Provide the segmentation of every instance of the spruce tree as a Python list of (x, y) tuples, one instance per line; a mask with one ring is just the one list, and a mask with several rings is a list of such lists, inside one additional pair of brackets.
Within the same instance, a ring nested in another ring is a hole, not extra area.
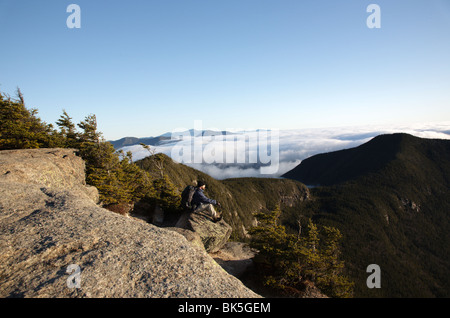
[(58, 134), (53, 128), (52, 124), (47, 124), (38, 117), (36, 109), (27, 109), (24, 104), (23, 100), (23, 96), (18, 89), (19, 97), (17, 100), (13, 100), (9, 97), (4, 96), (0, 93), (0, 150), (11, 149), (44, 148), (49, 148), (61, 146)]
[(63, 110), (63, 114), (61, 115), (59, 119), (56, 123), (57, 125), (60, 129), (60, 133), (64, 141), (64, 146), (70, 148), (77, 148), (78, 144), (77, 144), (79, 136), (78, 135), (75, 124), (72, 122), (72, 118), (69, 116), (65, 110)]
[(338, 259), (340, 254), (339, 242), (342, 237), (338, 229), (330, 227), (324, 227), (322, 233), (314, 223), (309, 219), (306, 233), (292, 234), (286, 232), (286, 228), (279, 223), (281, 212), (279, 207), (268, 213), (259, 213), (255, 215), (259, 224), (248, 232), (252, 235), (251, 246), (259, 251), (256, 262), (264, 276), (265, 285), (289, 294), (299, 294), (302, 289), (309, 281), (314, 282), (319, 289), (330, 297), (351, 297), (353, 285), (343, 274), (344, 263)]

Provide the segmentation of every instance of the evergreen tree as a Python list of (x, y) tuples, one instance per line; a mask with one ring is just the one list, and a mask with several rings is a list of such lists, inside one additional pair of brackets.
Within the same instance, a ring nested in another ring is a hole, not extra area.
[(97, 144), (101, 142), (102, 136), (101, 132), (97, 132), (97, 122), (96, 115), (92, 114), (86, 116), (84, 121), (81, 121), (78, 125), (78, 127), (82, 129), (82, 133), (78, 136), (81, 142), (85, 142)]
[(169, 180), (167, 176), (163, 176), (162, 178), (158, 178), (153, 180), (154, 196), (150, 200), (155, 204), (160, 206), (168, 215), (172, 214), (176, 214), (179, 212), (179, 208), (181, 197), (173, 183)]
[(155, 194), (155, 190), (153, 186), (151, 177), (148, 173), (138, 167), (132, 160), (132, 153), (128, 152), (124, 155), (122, 150), (121, 152), (122, 158), (120, 162), (119, 172), (119, 179), (122, 185), (126, 189), (130, 201), (135, 201), (145, 198), (143, 197), (154, 196)]
[(339, 242), (342, 236), (337, 228), (324, 227), (323, 242), (321, 242), (318, 227), (309, 219), (307, 231), (304, 236), (287, 233), (285, 227), (279, 224), (280, 210), (278, 206), (276, 209), (268, 213), (261, 213), (255, 214), (259, 224), (250, 230), (252, 237), (251, 246), (259, 251), (256, 261), (264, 273), (265, 284), (270, 287), (284, 291), (300, 291), (308, 281), (312, 281), (327, 295), (333, 297), (351, 297), (353, 284), (343, 275), (344, 264), (338, 258), (340, 253)]
[(112, 144), (100, 139), (100, 134), (97, 133), (93, 122), (87, 121), (93, 117), (90, 117), (78, 127), (86, 129), (80, 134), (81, 138), (77, 141), (81, 156), (86, 162), (86, 167), (87, 183), (96, 187), (99, 191), (101, 202), (105, 205), (120, 203), (130, 203), (152, 193), (152, 187), (150, 179), (147, 172), (143, 171), (132, 162), (130, 152), (125, 156), (121, 153), (117, 153)]
[(338, 229), (331, 227), (323, 226), (324, 234), (324, 242), (321, 254), (321, 266), (322, 264), (321, 272), (316, 281), (318, 287), (326, 294), (332, 297), (337, 297), (341, 298), (350, 296), (353, 292), (353, 284), (345, 277), (341, 274), (344, 270), (344, 262), (339, 260), (340, 252), (339, 243), (343, 237)]
[(32, 109), (28, 110), (23, 103), (23, 96), (18, 88), (19, 100), (13, 100), (9, 97), (4, 96), (0, 93), (0, 150), (9, 149), (45, 148), (57, 147), (61, 146), (58, 134), (53, 128), (52, 124), (47, 124), (37, 117), (37, 109)]
[(72, 118), (69, 116), (65, 110), (63, 110), (63, 115), (61, 115), (59, 120), (56, 123), (57, 125), (60, 129), (60, 133), (64, 141), (64, 143), (65, 147), (74, 148), (78, 147), (77, 146), (77, 142), (79, 137), (74, 123), (72, 122)]

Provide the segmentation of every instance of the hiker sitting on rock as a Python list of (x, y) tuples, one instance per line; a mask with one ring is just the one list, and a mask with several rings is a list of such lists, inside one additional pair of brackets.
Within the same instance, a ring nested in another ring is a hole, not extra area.
[(193, 196), (192, 201), (192, 202), (195, 207), (193, 211), (193, 213), (200, 213), (198, 212), (206, 211), (210, 213), (212, 217), (214, 222), (219, 222), (222, 218), (222, 216), (219, 216), (218, 212), (214, 209), (214, 205), (216, 205), (220, 206), (220, 203), (219, 203), (215, 200), (207, 198), (204, 193), (203, 193), (206, 187), (205, 183), (201, 181), (200, 180), (197, 184), (197, 188)]

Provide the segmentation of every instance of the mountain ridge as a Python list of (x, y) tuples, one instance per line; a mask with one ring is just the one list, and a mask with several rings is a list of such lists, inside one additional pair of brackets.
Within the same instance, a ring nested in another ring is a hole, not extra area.
[[(358, 147), (310, 157), (286, 175), (299, 181), (319, 185), (310, 189), (312, 199), (301, 206), (301, 213), (309, 215), (319, 222), (339, 228), (344, 233), (343, 252), (351, 274), (357, 283), (355, 287), (358, 295), (366, 297), (448, 297), (450, 293), (450, 281), (446, 272), (450, 265), (450, 237), (448, 231), (450, 227), (450, 201), (450, 141), (438, 139), (424, 139), (405, 134), (380, 135)], [(365, 287), (366, 267), (373, 263), (380, 265), (382, 272), (382, 288), (372, 290)], [(300, 211), (288, 211), (284, 217), (287, 224), (297, 217)]]
[(331, 185), (344, 182), (352, 179), (360, 175), (375, 172), (394, 159), (399, 151), (401, 146), (405, 139), (412, 138), (419, 138), (403, 133), (390, 134), (376, 136), (368, 142), (356, 147), (327, 153), (317, 154), (302, 161), (298, 166), (284, 174), (283, 177), (298, 180), (309, 185)]
[(148, 145), (154, 146), (159, 145), (163, 142), (166, 142), (172, 140), (172, 136), (184, 135), (197, 136), (206, 136), (225, 135), (229, 135), (234, 133), (227, 131), (204, 130), (190, 129), (185, 131), (179, 132), (167, 132), (158, 136), (150, 137), (134, 137), (130, 136), (121, 138), (116, 140), (108, 140), (114, 147), (115, 149), (119, 149), (128, 146), (138, 145), (142, 143)]

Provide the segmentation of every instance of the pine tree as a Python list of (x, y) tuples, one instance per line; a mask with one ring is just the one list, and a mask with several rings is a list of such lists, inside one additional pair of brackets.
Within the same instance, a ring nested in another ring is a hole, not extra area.
[(339, 260), (340, 252), (339, 243), (343, 237), (338, 229), (331, 227), (324, 226), (324, 241), (323, 248), (321, 252), (321, 257), (322, 273), (317, 279), (317, 286), (331, 297), (335, 297), (342, 298), (351, 297), (353, 293), (353, 284), (342, 274), (344, 270), (344, 262)]
[(286, 233), (285, 227), (279, 224), (279, 218), (282, 213), (278, 205), (275, 209), (267, 213), (258, 213), (254, 215), (258, 221), (258, 226), (250, 229), (249, 233), (252, 237), (251, 246), (259, 251), (257, 259), (258, 265), (262, 267), (265, 273), (264, 278), (264, 284), (270, 287), (283, 290), (289, 285), (293, 285), (293, 280), (298, 279), (300, 269), (297, 262), (295, 262), (295, 254), (296, 247), (291, 237)]
[(66, 147), (71, 148), (75, 148), (77, 147), (78, 135), (75, 125), (72, 121), (72, 119), (67, 113), (64, 109), (62, 114), (59, 119), (56, 123), (59, 128), (60, 128), (60, 133), (64, 141), (65, 148)]
[(154, 193), (153, 202), (161, 207), (165, 211), (169, 213), (178, 213), (181, 197), (176, 188), (166, 175), (161, 178), (154, 179), (153, 184)]
[(102, 136), (101, 132), (97, 132), (97, 122), (96, 115), (92, 114), (86, 116), (84, 121), (81, 121), (78, 125), (78, 127), (82, 129), (82, 133), (78, 136), (81, 142), (85, 142), (97, 144), (101, 142)]
[(301, 248), (299, 252), (302, 256), (303, 268), (305, 278), (307, 278), (312, 281), (315, 281), (317, 276), (320, 272), (321, 266), (321, 256), (319, 252), (320, 242), (318, 229), (316, 225), (309, 218), (307, 229), (307, 236), (298, 241), (302, 242), (301, 243)]
[(343, 275), (344, 263), (338, 259), (340, 253), (339, 242), (342, 237), (338, 229), (330, 227), (324, 227), (323, 233), (324, 240), (320, 240), (321, 234), (317, 226), (309, 218), (306, 232), (304, 236), (286, 233), (286, 228), (279, 224), (280, 210), (279, 207), (268, 213), (259, 213), (255, 215), (259, 223), (249, 231), (252, 236), (251, 246), (259, 251), (256, 261), (264, 273), (266, 285), (284, 292), (300, 291), (308, 281), (312, 281), (327, 295), (333, 297), (351, 297), (353, 284)]
[(130, 151), (123, 155), (123, 150), (118, 153), (122, 156), (119, 166), (119, 179), (122, 185), (126, 190), (128, 194), (130, 201), (136, 201), (142, 199), (147, 196), (155, 196), (155, 191), (153, 187), (152, 180), (147, 172), (139, 168), (132, 160), (132, 154)]
[(24, 104), (22, 92), (18, 89), (19, 98), (15, 101), (0, 94), (0, 150), (9, 149), (46, 148), (58, 147), (61, 146), (58, 134), (53, 128), (52, 124), (47, 124), (37, 117), (37, 109), (27, 109)]

